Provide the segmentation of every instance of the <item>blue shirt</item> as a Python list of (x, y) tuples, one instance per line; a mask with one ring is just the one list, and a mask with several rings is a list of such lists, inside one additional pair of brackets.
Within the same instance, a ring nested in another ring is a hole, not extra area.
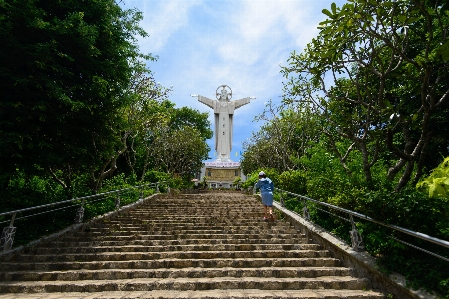
[(259, 179), (255, 187), (257, 189), (261, 188), (260, 189), (261, 193), (269, 193), (274, 191), (274, 185), (272, 181), (268, 178), (263, 178)]

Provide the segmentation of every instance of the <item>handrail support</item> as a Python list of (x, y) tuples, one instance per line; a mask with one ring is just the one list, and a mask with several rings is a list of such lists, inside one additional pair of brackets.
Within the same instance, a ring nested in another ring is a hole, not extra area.
[(363, 239), (360, 233), (357, 229), (355, 223), (351, 214), (349, 214), (350, 221), (351, 223), (352, 229), (350, 232), (351, 241), (353, 250), (359, 252), (364, 250)]
[(14, 213), (10, 222), (9, 226), (3, 228), (2, 234), (0, 240), (0, 248), (3, 248), (3, 251), (7, 251), (10, 250), (13, 244), (16, 231), (16, 227), (12, 226), (14, 225), (14, 221), (17, 213)]
[(303, 205), (304, 203), (303, 212), (303, 218), (307, 220), (308, 221), (310, 221), (310, 214), (307, 206), (307, 202), (304, 198), (303, 200)]
[(117, 211), (120, 207), (120, 194), (118, 191), (117, 196), (115, 200), (115, 208)]
[(83, 199), (81, 204), (79, 208), (77, 210), (75, 219), (75, 223), (81, 223), (83, 222), (84, 214), (84, 203), (85, 203), (84, 199)]

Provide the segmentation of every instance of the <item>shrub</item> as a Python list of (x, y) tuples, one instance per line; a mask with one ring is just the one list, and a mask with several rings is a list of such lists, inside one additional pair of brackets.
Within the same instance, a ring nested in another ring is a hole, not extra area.
[(307, 180), (306, 176), (302, 171), (296, 170), (290, 170), (284, 172), (279, 175), (278, 180), (278, 186), (280, 189), (287, 190), (294, 193), (301, 195), (307, 195)]

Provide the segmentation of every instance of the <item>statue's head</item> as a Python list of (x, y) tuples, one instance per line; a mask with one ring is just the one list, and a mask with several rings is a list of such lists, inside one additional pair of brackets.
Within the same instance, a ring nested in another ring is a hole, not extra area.
[(224, 87), (221, 91), (220, 97), (220, 101), (226, 102), (229, 101), (228, 94), (227, 90)]
[[(216, 91), (216, 95), (217, 99), (221, 102), (229, 102), (232, 98), (232, 91), (230, 87), (226, 85), (222, 85), (218, 87)], [(220, 90), (218, 89), (223, 88)]]

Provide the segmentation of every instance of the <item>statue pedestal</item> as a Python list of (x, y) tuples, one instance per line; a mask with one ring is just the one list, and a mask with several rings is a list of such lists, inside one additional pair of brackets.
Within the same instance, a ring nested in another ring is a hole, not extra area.
[(234, 181), (240, 177), (242, 182), (246, 180), (246, 178), (240, 168), (240, 162), (228, 162), (216, 161), (214, 162), (205, 162), (205, 167), (202, 168), (201, 173), (201, 182), (204, 176), (205, 177), (209, 188), (221, 188), (225, 189), (234, 188)]

